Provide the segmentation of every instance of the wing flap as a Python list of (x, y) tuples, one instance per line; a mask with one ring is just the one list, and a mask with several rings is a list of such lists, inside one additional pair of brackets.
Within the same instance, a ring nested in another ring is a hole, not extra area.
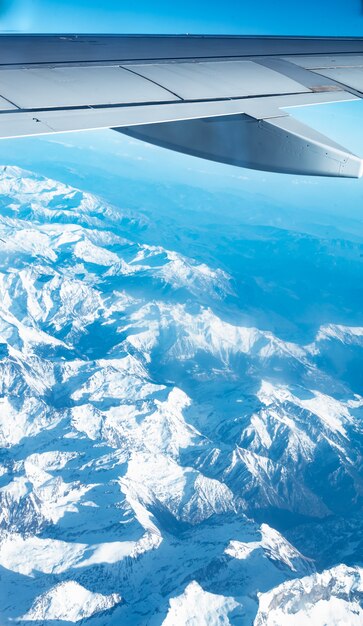
[(308, 92), (310, 91), (306, 86), (274, 70), (263, 66), (253, 61), (243, 60), (218, 61), (218, 60), (202, 62), (164, 63), (126, 66), (132, 71), (136, 71), (139, 75), (149, 79), (177, 94), (184, 100), (192, 100), (230, 98)]
[(0, 71), (0, 94), (21, 109), (58, 108), (76, 106), (109, 105), (111, 104), (170, 101), (175, 101), (179, 99), (161, 86), (118, 66), (84, 67), (30, 68), (8, 69)]
[(354, 55), (350, 54), (341, 54), (326, 55), (322, 54), (318, 55), (314, 55), (302, 56), (298, 55), (282, 57), (285, 60), (307, 69), (337, 68), (338, 67), (363, 67), (363, 54)]
[(283, 173), (357, 178), (362, 175), (362, 160), (314, 130), (287, 115), (266, 120), (257, 120), (247, 115), (235, 115), (210, 119), (173, 122), (168, 124), (156, 124), (123, 129), (116, 129), (138, 139), (174, 150), (211, 160), (247, 168)]
[(350, 88), (362, 94), (363, 94), (363, 66), (361, 67), (350, 67), (327, 69), (319, 70), (315, 70), (315, 73), (334, 80), (348, 88)]
[(209, 62), (194, 62), (153, 64), (124, 66), (113, 65), (100, 66), (33, 67), (10, 69), (1, 69), (0, 74), (0, 108), (10, 102), (18, 108), (24, 110), (71, 107), (164, 102), (183, 100), (191, 101), (264, 96), (300, 93), (306, 93), (311, 90), (299, 82), (279, 72), (252, 61), (211, 61)]

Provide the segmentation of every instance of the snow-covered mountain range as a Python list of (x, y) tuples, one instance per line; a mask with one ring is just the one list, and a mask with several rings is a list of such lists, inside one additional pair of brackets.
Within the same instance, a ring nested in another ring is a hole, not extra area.
[[(363, 493), (363, 400), (355, 371), (363, 352), (363, 327), (325, 321), (308, 341), (294, 341), (256, 323), (247, 323), (235, 277), (217, 257), (213, 265), (157, 244), (146, 243), (147, 217), (112, 206), (92, 195), (14, 167), (0, 168), (0, 545), (0, 624), (58, 625), (76, 623), (117, 626), (160, 625), (313, 626), (363, 624), (363, 536), (361, 520)], [(349, 385), (349, 372), (354, 370), (354, 384)]]

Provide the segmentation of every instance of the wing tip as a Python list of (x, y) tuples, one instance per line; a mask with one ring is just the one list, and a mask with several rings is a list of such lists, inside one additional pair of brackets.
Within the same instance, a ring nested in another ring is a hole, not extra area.
[(357, 178), (361, 178), (363, 175), (363, 159), (359, 159), (360, 163), (360, 166), (358, 172)]
[(360, 179), (363, 175), (363, 159), (354, 155), (349, 155), (349, 158), (348, 158), (339, 174), (340, 177), (345, 177), (349, 178)]

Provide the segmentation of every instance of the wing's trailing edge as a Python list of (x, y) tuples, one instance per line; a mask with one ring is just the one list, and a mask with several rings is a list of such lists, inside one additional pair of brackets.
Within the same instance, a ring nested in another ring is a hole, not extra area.
[(347, 177), (359, 177), (362, 173), (362, 161), (347, 150), (289, 116), (286, 110), (290, 107), (363, 98), (363, 38), (224, 37), (90, 36), (62, 35), (56, 36), (2, 35), (0, 39), (0, 138), (102, 128), (111, 128), (155, 144), (204, 158), (244, 167), (287, 173)]

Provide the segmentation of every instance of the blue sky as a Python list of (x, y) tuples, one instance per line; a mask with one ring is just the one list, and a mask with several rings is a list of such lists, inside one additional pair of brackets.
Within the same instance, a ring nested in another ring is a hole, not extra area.
[(15, 30), (33, 32), (62, 32), (183, 33), (283, 34), (318, 35), (363, 35), (363, 13), (361, 0), (306, 0), (302, 2), (295, 2), (291, 0), (261, 0), (257, 2), (250, 0), (173, 0), (102, 0), (21, 0), (0, 0), (2, 11), (0, 22), (0, 30)]

